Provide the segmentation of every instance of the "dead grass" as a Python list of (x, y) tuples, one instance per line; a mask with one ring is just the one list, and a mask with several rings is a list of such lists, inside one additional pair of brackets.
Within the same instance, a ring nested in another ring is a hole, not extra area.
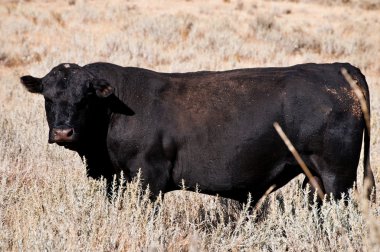
[[(128, 185), (125, 196), (110, 202), (105, 198), (104, 183), (85, 178), (85, 166), (75, 153), (47, 144), (47, 126), (45, 121), (42, 97), (30, 95), (20, 86), (18, 78), (23, 74), (41, 76), (60, 62), (75, 62), (81, 64), (97, 61), (107, 61), (122, 65), (145, 67), (160, 71), (180, 71), (219, 70), (244, 67), (267, 66), (281, 66), (307, 62), (348, 61), (360, 67), (366, 76), (371, 92), (371, 158), (377, 184), (379, 186), (380, 143), (379, 132), (380, 104), (379, 100), (380, 54), (380, 23), (376, 1), (222, 1), (176, 1), (172, 0), (142, 1), (39, 1), (3, 1), (0, 7), (0, 46), (0, 162), (0, 251), (26, 250), (115, 251), (285, 251), (380, 251), (380, 193), (376, 205), (369, 205), (357, 195), (351, 193), (345, 201), (325, 203), (319, 212), (314, 206), (309, 210), (307, 195), (299, 189), (299, 181), (295, 180), (281, 190), (265, 198), (257, 212), (249, 213), (231, 201), (182, 191), (166, 194), (165, 199), (151, 203), (137, 182)], [(362, 170), (360, 166), (358, 187), (361, 192)], [(364, 4), (374, 2), (374, 8)]]

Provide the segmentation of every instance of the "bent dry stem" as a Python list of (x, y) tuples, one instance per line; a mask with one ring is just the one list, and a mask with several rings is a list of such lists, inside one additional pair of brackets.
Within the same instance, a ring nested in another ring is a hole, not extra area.
[(324, 198), (324, 194), (317, 182), (305, 163), (302, 159), (298, 152), (293, 145), (280, 126), (276, 121), (273, 125), (275, 129), (279, 135), (286, 145), (289, 150), (292, 154), (308, 178), (311, 184), (316, 190), (319, 197), (322, 201)]

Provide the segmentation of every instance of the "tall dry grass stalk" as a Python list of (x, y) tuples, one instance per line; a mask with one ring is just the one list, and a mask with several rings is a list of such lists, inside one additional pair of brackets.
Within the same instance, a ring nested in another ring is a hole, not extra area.
[(304, 161), (303, 160), (298, 152), (280, 126), (276, 121), (273, 125), (275, 129), (289, 150), (292, 154), (303, 171), (310, 182), (310, 183), (314, 188), (316, 191), (319, 198), (323, 201), (324, 197), (324, 191), (320, 187), (318, 183)]

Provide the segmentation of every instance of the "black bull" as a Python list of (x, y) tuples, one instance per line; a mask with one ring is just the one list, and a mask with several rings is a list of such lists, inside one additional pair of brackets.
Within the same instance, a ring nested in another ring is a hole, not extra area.
[(371, 188), (375, 184), (369, 161), (370, 133), (366, 126), (358, 99), (340, 72), (344, 67), (357, 82), (369, 106), (369, 91), (365, 78), (360, 70), (347, 63), (323, 64), (305, 64), (282, 68), (262, 68), (244, 69), (220, 72), (160, 73), (140, 68), (124, 67), (106, 63), (95, 63), (81, 67), (75, 64), (61, 64), (54, 68), (43, 78), (28, 76), (21, 77), (22, 84), (32, 93), (39, 93), (44, 96), (47, 119), (49, 126), (49, 143), (56, 143), (77, 152), (87, 160), (89, 177), (97, 178), (104, 177), (109, 181), (122, 171), (130, 181), (141, 169), (144, 183), (149, 185), (153, 195), (178, 189), (183, 179), (189, 189), (199, 188), (201, 192), (230, 198), (244, 202), (249, 192), (255, 202), (272, 186), (279, 189), (302, 171), (274, 129), (272, 124), (277, 121), (291, 140), (325, 193), (331, 193), (338, 198), (352, 186), (356, 178), (363, 134), (364, 131), (364, 176), (369, 179)]

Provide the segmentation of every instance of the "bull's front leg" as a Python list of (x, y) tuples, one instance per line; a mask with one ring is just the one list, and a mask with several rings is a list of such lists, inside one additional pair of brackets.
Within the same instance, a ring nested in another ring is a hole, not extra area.
[(171, 190), (173, 186), (171, 175), (173, 165), (172, 161), (157, 153), (153, 155), (149, 153), (141, 153), (133, 159), (128, 162), (128, 169), (127, 173), (130, 180), (133, 180), (141, 171), (141, 182), (144, 189), (149, 187), (152, 199), (154, 199), (158, 196), (160, 192), (164, 193)]
[(110, 159), (107, 150), (92, 150), (92, 151), (80, 156), (85, 161), (87, 165), (86, 170), (87, 168), (87, 176), (96, 179), (105, 179), (106, 183), (107, 194), (110, 196), (112, 194), (114, 181), (119, 184), (120, 176), (120, 172), (121, 171), (117, 172)]

